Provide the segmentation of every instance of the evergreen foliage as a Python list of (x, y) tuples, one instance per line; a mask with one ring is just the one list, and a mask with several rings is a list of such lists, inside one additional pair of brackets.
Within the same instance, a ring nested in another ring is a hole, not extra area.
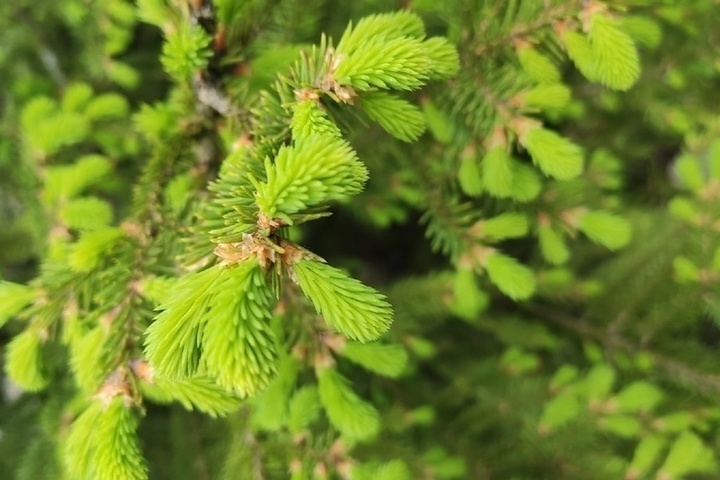
[(20, 2), (0, 5), (3, 106), (0, 117), (0, 318), (4, 378), (0, 404), (0, 477), (24, 479), (511, 479), (700, 479), (720, 476), (717, 337), (720, 313), (720, 126), (718, 119), (719, 38), (717, 1), (649, 2), (629, 0), (334, 2), (323, 0), (138, 0)]

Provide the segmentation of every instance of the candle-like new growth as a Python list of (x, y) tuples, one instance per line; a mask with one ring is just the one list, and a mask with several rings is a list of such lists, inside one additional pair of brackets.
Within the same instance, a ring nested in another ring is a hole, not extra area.
[(338, 269), (323, 263), (303, 259), (292, 265), (293, 271), (302, 290), (312, 301), (317, 311), (329, 326), (350, 338), (362, 342), (374, 340), (389, 329), (393, 318), (392, 308), (383, 295)]

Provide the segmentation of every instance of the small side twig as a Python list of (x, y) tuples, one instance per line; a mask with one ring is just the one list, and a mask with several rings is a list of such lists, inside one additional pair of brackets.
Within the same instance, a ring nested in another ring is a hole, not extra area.
[(592, 326), (584, 320), (567, 316), (540, 305), (533, 305), (530, 311), (542, 320), (556, 325), (573, 332), (584, 338), (593, 339), (604, 345), (608, 351), (621, 351), (628, 354), (635, 354), (641, 351), (649, 356), (654, 366), (665, 376), (679, 383), (691, 386), (694, 391), (706, 396), (716, 397), (720, 390), (720, 375), (703, 372), (663, 354), (647, 349), (621, 336), (615, 332), (608, 332), (603, 329)]

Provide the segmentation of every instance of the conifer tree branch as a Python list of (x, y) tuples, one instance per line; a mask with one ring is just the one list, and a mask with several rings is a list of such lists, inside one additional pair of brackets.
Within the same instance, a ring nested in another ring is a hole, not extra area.
[[(103, 90), (121, 86), (122, 93), (96, 93), (89, 84), (71, 82), (57, 98), (35, 94), (56, 89), (37, 57), (36, 39), (1, 18), (9, 46), (0, 55), (11, 79), (0, 78), (11, 104), (0, 120), (0, 131), (18, 133), (19, 146), (0, 138), (0, 223), (9, 217), (22, 236), (0, 229), (1, 259), (41, 259), (41, 272), (28, 286), (0, 281), (0, 325), (25, 329), (8, 344), (6, 370), (24, 389), (49, 391), (39, 402), (0, 400), (0, 415), (21, 426), (32, 415), (38, 434), (21, 457), (14, 452), (31, 430), (2, 427), (12, 441), (0, 442), (0, 469), (17, 456), (23, 476), (144, 479), (151, 475), (268, 479), (275, 476), (364, 480), (496, 476), (632, 478), (713, 475), (719, 468), (712, 440), (720, 427), (711, 401), (720, 391), (720, 378), (711, 372), (720, 301), (715, 292), (720, 273), (716, 203), (720, 174), (720, 144), (693, 138), (718, 135), (710, 94), (718, 69), (690, 43), (717, 36), (712, 28), (688, 21), (693, 14), (709, 23), (714, 0), (651, 6), (632, 1), (570, 0), (463, 0), (412, 2), (401, 11), (372, 14), (377, 2), (362, 1), (329, 9), (325, 0), (106, 0), (86, 9), (85, 0), (61, 0), (22, 10), (46, 38), (71, 33), (70, 51), (54, 49), (68, 78), (102, 79)], [(33, 208), (13, 191), (5, 196), (6, 171), (16, 172), (16, 157), (41, 185)], [(192, 439), (154, 443), (170, 422), (150, 402), (199, 411), (173, 427), (189, 427)], [(660, 233), (667, 212), (657, 205), (679, 189), (669, 209), (686, 224)], [(445, 256), (432, 256), (411, 223), (421, 213), (432, 248)], [(367, 12), (334, 40), (320, 32)], [(354, 277), (388, 283), (388, 297)], [(667, 388), (673, 379), (709, 401)], [(653, 74), (640, 77), (640, 52), (646, 65), (663, 63)], [(692, 153), (672, 160), (683, 136)], [(647, 159), (663, 166), (645, 182)], [(136, 18), (160, 28), (162, 34), (135, 27)], [(16, 240), (29, 235), (38, 240), (30, 249)], [(637, 239), (625, 255), (611, 256), (631, 240)], [(216, 449), (228, 451), (220, 473)], [(132, 113), (139, 101), (161, 99)], [(428, 34), (445, 32), (458, 45)], [(393, 138), (363, 127), (376, 124)], [(583, 344), (586, 362), (571, 347)], [(571, 62), (581, 75), (565, 74)], [(538, 302), (522, 304), (537, 291)]]
[(480, 25), (480, 29), (475, 35), (479, 38), (481, 43), (473, 50), (474, 55), (479, 56), (487, 55), (495, 49), (506, 47), (512, 44), (515, 39), (525, 37), (551, 27), (557, 23), (568, 19), (577, 18), (584, 8), (583, 2), (578, 1), (566, 4), (562, 4), (542, 10), (540, 14), (535, 18), (525, 23), (519, 22), (513, 24), (512, 28), (498, 36), (487, 38), (482, 35), (487, 34), (488, 26), (497, 18), (502, 14), (499, 11), (504, 5), (500, 3), (495, 5), (496, 10), (495, 14), (487, 15), (484, 21)]
[(571, 331), (583, 338), (596, 341), (603, 345), (609, 352), (618, 351), (630, 355), (635, 355), (640, 352), (649, 356), (652, 362), (668, 381), (679, 383), (694, 390), (708, 397), (714, 398), (720, 391), (720, 375), (700, 371), (671, 357), (654, 351), (645, 346), (629, 341), (617, 332), (592, 326), (587, 321), (577, 318), (573, 318), (539, 304), (533, 304), (529, 310), (532, 314), (545, 321)]

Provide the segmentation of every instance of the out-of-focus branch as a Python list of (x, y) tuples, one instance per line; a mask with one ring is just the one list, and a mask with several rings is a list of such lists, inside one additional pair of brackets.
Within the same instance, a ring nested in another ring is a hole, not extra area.
[(686, 364), (665, 355), (641, 346), (627, 339), (616, 332), (611, 332), (591, 325), (581, 318), (574, 318), (541, 305), (533, 305), (529, 311), (539, 319), (571, 331), (583, 338), (595, 340), (601, 344), (609, 351), (618, 351), (628, 354), (635, 354), (642, 352), (649, 356), (656, 369), (674, 382), (690, 386), (697, 392), (707, 396), (716, 396), (720, 391), (720, 375), (700, 371)]

